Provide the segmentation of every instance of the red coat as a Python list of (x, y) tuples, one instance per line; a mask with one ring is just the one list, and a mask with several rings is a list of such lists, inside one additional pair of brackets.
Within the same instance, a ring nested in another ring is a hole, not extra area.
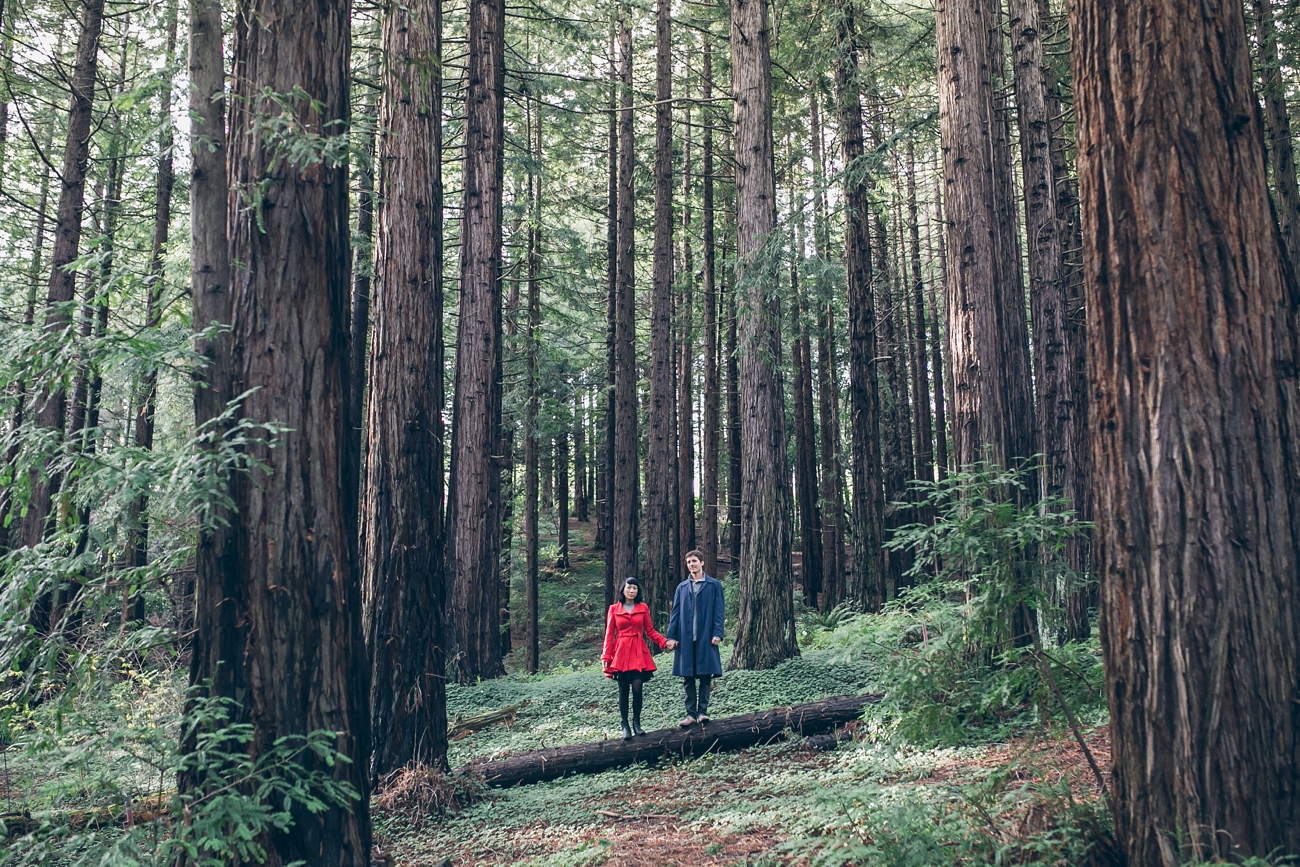
[(667, 640), (653, 628), (648, 607), (643, 603), (636, 603), (631, 613), (625, 612), (622, 603), (616, 603), (609, 608), (607, 616), (607, 628), (602, 656), (605, 674), (610, 677), (614, 672), (655, 671), (656, 666), (646, 644), (645, 635), (654, 641), (662, 649), (666, 648)]

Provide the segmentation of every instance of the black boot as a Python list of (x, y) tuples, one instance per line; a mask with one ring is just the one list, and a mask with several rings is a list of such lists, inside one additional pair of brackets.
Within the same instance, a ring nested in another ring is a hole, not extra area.
[(633, 718), (632, 731), (638, 736), (644, 736), (646, 733), (640, 723), (639, 714), (635, 714)]
[(622, 721), (622, 736), (624, 740), (630, 740), (633, 736), (631, 729), (629, 727), (626, 717), (624, 717)]

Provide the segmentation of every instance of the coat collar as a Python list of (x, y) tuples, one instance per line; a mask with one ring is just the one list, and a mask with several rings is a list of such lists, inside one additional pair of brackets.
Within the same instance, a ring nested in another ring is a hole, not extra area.
[[(714, 577), (709, 575), (706, 573), (702, 582), (707, 585), (711, 583), (721, 585)], [(679, 587), (684, 587), (689, 585), (693, 579), (688, 576), (679, 585)]]

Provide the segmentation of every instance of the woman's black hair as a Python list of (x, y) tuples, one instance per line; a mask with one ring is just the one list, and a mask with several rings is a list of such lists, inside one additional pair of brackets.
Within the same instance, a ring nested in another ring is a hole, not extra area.
[(634, 576), (632, 577), (626, 578), (620, 587), (618, 594), (620, 602), (628, 602), (624, 592), (626, 587), (629, 585), (636, 586), (639, 593), (639, 580)]

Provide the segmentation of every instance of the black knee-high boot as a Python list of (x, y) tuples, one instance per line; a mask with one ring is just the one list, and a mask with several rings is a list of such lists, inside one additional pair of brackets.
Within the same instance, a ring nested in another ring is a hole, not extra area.
[(622, 735), (625, 740), (632, 738), (632, 732), (628, 723), (628, 702), (630, 685), (627, 681), (619, 680), (619, 706), (622, 728)]
[(632, 730), (637, 735), (642, 737), (645, 733), (640, 723), (640, 718), (643, 705), (643, 698), (642, 681), (638, 680), (634, 680), (631, 685), (632, 693), (632, 703), (633, 715)]

